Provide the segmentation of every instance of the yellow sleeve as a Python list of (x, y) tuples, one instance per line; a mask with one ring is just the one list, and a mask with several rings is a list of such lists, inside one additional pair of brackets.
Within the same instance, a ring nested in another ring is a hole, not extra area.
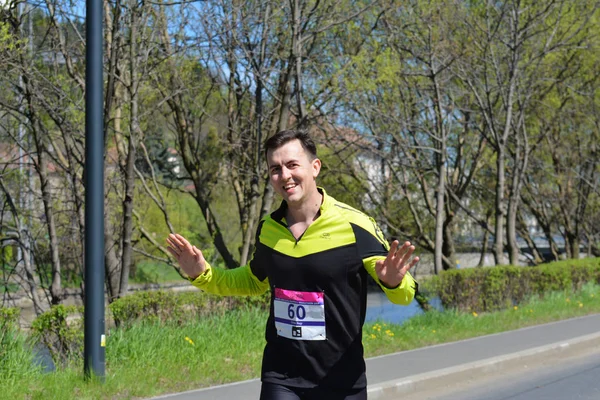
[(416, 293), (417, 283), (409, 272), (407, 272), (399, 286), (392, 289), (385, 287), (379, 280), (375, 271), (375, 265), (378, 260), (385, 259), (385, 257), (379, 256), (375, 256), (363, 259), (363, 264), (368, 273), (378, 284), (391, 302), (395, 304), (405, 305), (409, 305), (412, 301)]
[(225, 269), (211, 266), (206, 262), (206, 271), (191, 282), (192, 285), (208, 293), (226, 296), (236, 296), (259, 295), (268, 290), (269, 286), (268, 277), (261, 281), (254, 275), (248, 265), (233, 269)]

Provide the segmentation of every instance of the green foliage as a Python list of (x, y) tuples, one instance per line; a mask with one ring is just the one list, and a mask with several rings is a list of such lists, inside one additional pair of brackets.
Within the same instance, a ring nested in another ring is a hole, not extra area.
[(8, 308), (0, 307), (0, 334), (6, 330), (17, 327), (20, 315), (20, 308)]
[(181, 281), (181, 276), (170, 266), (164, 263), (147, 260), (145, 261), (141, 261), (137, 264), (135, 269), (136, 271), (135, 276), (129, 282), (142, 283), (160, 283), (176, 281)]
[(362, 202), (366, 195), (366, 188), (363, 182), (366, 174), (362, 174), (352, 165), (357, 155), (350, 150), (346, 149), (339, 151), (329, 148), (319, 147), (319, 157), (322, 162), (322, 166), (318, 181), (319, 185), (323, 186), (328, 194), (332, 196), (338, 200), (358, 209), (364, 209)]
[(14, 258), (13, 246), (3, 246), (1, 250), (1, 257), (0, 262), (4, 263), (8, 263), (11, 262)]
[[(161, 187), (161, 191), (165, 201), (169, 218), (174, 230), (185, 237), (192, 243), (202, 250), (205, 259), (215, 266), (220, 260), (220, 256), (214, 248), (213, 239), (209, 233), (202, 213), (196, 201), (190, 193), (186, 193)], [(230, 187), (228, 182), (224, 181), (217, 184), (214, 191), (218, 196), (212, 211), (223, 228), (223, 233), (227, 242), (232, 249), (241, 245), (241, 237), (238, 230), (229, 227), (235, 227), (239, 222), (239, 216), (233, 192)], [(136, 185), (137, 190), (134, 200), (136, 209), (140, 216), (139, 222), (156, 241), (163, 243), (169, 232), (162, 212), (145, 191), (139, 181)], [(137, 278), (137, 268), (148, 268), (155, 269), (147, 266), (151, 264), (160, 265), (149, 260), (146, 256), (135, 254), (134, 259), (136, 267), (132, 269), (132, 280), (140, 282), (149, 277)], [(145, 240), (140, 240), (137, 246), (150, 254), (160, 257), (165, 257), (156, 247)], [(164, 274), (156, 267), (155, 271), (159, 278)]]
[[(223, 315), (197, 319), (184, 324), (157, 324), (139, 323), (126, 328), (110, 330), (107, 340), (106, 354), (107, 380), (102, 384), (95, 381), (82, 382), (81, 364), (71, 364), (51, 374), (41, 374), (26, 357), (32, 353), (25, 350), (25, 335), (15, 336), (15, 344), (9, 358), (21, 362), (12, 364), (11, 380), (0, 374), (0, 397), (8, 399), (115, 399), (148, 398), (163, 394), (195, 389), (206, 386), (255, 378), (260, 375), (260, 362), (264, 346), (264, 323), (268, 311), (250, 307), (243, 307)], [(600, 285), (586, 285), (577, 294), (566, 294), (562, 292), (546, 293), (543, 298), (538, 298), (503, 311), (480, 314), (459, 312), (455, 310), (435, 311), (415, 316), (401, 325), (378, 322), (365, 324), (362, 338), (365, 348), (365, 356), (369, 357), (475, 337), (600, 312)]]
[(51, 307), (50, 310), (38, 316), (33, 322), (31, 327), (34, 338), (47, 347), (51, 353), (54, 363), (58, 365), (80, 357), (82, 353), (84, 337), (83, 328), (83, 319), (80, 317), (83, 312), (83, 307), (59, 305)]
[(446, 271), (426, 282), (424, 286), (430, 293), (439, 296), (444, 308), (476, 312), (500, 310), (518, 304), (533, 296), (542, 296), (546, 293), (557, 291), (578, 291), (586, 283), (600, 283), (600, 257), (595, 259), (567, 260), (531, 267), (500, 266), (496, 267), (461, 269)]
[(139, 292), (114, 301), (109, 307), (115, 322), (119, 326), (130, 326), (135, 323), (141, 322), (152, 323), (174, 323), (179, 324), (194, 320), (211, 315), (223, 315), (226, 311), (246, 305), (255, 306), (266, 309), (269, 303), (268, 295), (253, 297), (220, 297), (206, 294), (198, 291), (190, 292), (154, 291), (150, 292)]
[(20, 309), (16, 308), (6, 308), (0, 307), (0, 381), (9, 383), (27, 377), (36, 372), (32, 365), (33, 352), (26, 336), (19, 329), (19, 323)]
[(20, 309), (16, 308), (8, 308), (0, 307), (0, 376), (5, 374), (6, 366), (9, 356), (8, 354), (14, 350), (15, 338), (14, 333), (19, 329), (18, 322), (20, 313)]

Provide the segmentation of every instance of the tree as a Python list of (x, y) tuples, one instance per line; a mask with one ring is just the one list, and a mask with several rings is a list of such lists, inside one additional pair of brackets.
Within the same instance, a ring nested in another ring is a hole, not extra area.
[[(538, 70), (546, 68), (554, 55), (566, 51), (577, 43), (581, 32), (588, 22), (588, 18), (579, 16), (594, 14), (596, 6), (592, 5), (588, 8), (586, 4), (550, 0), (545, 2), (526, 3), (515, 1), (499, 3), (481, 2), (471, 4), (469, 16), (465, 21), (466, 35), (473, 48), (470, 58), (465, 58), (457, 70), (458, 75), (476, 98), (477, 109), (484, 119), (486, 128), (484, 133), (496, 152), (495, 244), (494, 251), (496, 263), (503, 263), (504, 240), (504, 224), (506, 220), (507, 245), (511, 264), (517, 263), (518, 249), (516, 242), (516, 218), (524, 174), (527, 169), (530, 141), (527, 126), (527, 114), (533, 99), (541, 100), (547, 84), (547, 78), (540, 75)], [(507, 171), (506, 164), (512, 153), (512, 167)], [(510, 181), (508, 203), (505, 196), (507, 189), (507, 177)], [(561, 73), (560, 67), (557, 75), (552, 75), (552, 80)]]

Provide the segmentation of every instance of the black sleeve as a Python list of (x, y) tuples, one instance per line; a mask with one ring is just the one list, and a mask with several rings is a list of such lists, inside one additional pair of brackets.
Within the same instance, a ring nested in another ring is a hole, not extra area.
[(358, 225), (351, 223), (352, 228), (354, 232), (355, 237), (359, 255), (363, 259), (368, 258), (374, 256), (387, 256), (388, 252), (386, 248), (383, 243), (372, 234)]

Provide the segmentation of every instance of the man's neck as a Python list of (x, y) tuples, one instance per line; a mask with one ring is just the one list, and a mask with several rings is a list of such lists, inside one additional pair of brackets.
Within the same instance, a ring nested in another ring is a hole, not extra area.
[(320, 208), (324, 196), (317, 190), (315, 190), (314, 194), (306, 201), (298, 205), (294, 205), (288, 204), (286, 219), (289, 225), (297, 223), (301, 223), (309, 225), (319, 216)]

